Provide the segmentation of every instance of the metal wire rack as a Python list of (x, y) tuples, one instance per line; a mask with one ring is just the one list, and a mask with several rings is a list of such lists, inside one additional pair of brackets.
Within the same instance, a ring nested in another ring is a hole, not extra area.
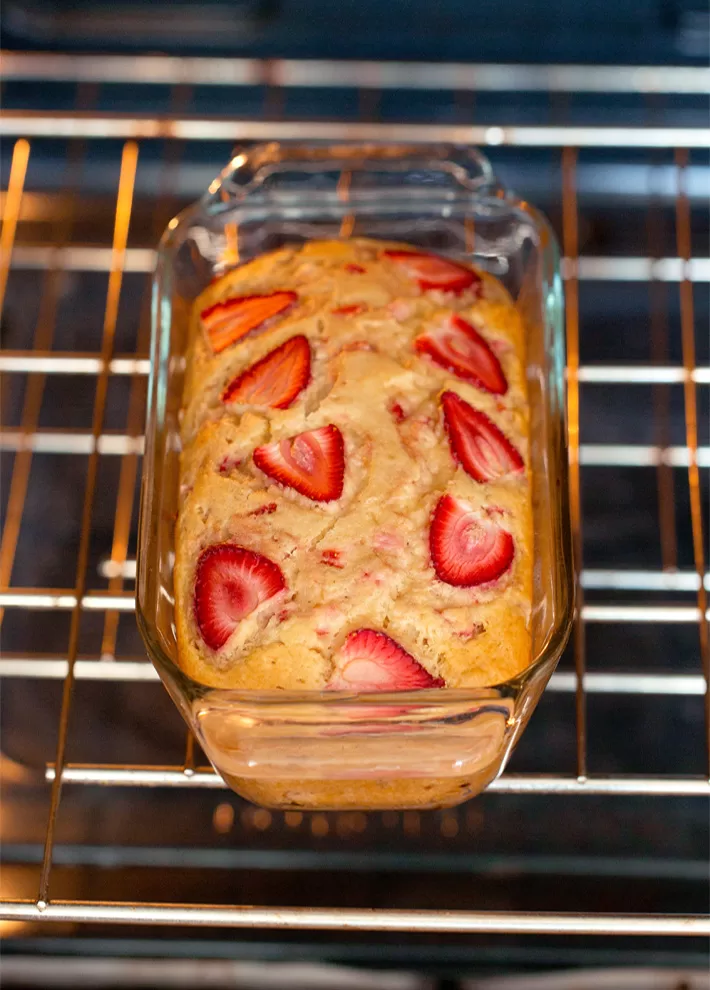
[[(0, 918), (12, 922), (56, 922), (382, 932), (680, 936), (709, 936), (710, 917), (696, 913), (502, 911), (274, 906), (57, 898), (51, 884), (62, 790), (84, 784), (110, 788), (221, 789), (221, 781), (199, 758), (189, 737), (182, 763), (75, 762), (69, 758), (77, 684), (148, 684), (158, 677), (142, 656), (121, 651), (121, 619), (133, 612), (135, 493), (140, 465), (147, 354), (147, 307), (144, 300), (132, 351), (116, 349), (126, 279), (150, 279), (157, 236), (180, 199), (180, 157), (186, 148), (257, 139), (306, 138), (471, 142), (493, 149), (538, 150), (550, 155), (558, 168), (566, 301), (572, 520), (578, 579), (578, 603), (573, 640), (573, 666), (554, 675), (549, 692), (575, 697), (576, 765), (571, 773), (505, 773), (490, 789), (500, 795), (598, 796), (707, 799), (710, 794), (709, 768), (694, 757), (694, 773), (595, 773), (590, 769), (587, 709), (591, 697), (629, 698), (644, 706), (654, 697), (692, 699), (704, 705), (705, 762), (710, 756), (708, 589), (703, 495), (710, 455), (702, 420), (710, 366), (697, 363), (693, 293), (710, 282), (710, 258), (694, 254), (691, 207), (696, 173), (707, 180), (706, 160), (690, 157), (710, 147), (710, 130), (700, 126), (616, 126), (568, 121), (558, 105), (571, 94), (618, 94), (646, 99), (710, 93), (710, 72), (705, 69), (429, 65), (240, 60), (53, 56), (4, 53), (5, 86), (37, 83), (71, 87), (71, 109), (7, 109), (0, 118), (0, 135), (13, 141), (3, 208), (0, 271), (0, 310), (16, 273), (36, 274), (37, 311), (31, 343), (0, 353), (6, 390), (25, 384), (19, 419), (0, 431), (6, 478), (5, 519), (0, 546), (0, 615), (68, 615), (66, 650), (7, 651), (0, 661), (3, 680), (62, 685), (55, 753), (43, 772), (50, 793), (36, 894), (0, 901)], [(663, 188), (649, 210), (649, 242), (606, 255), (580, 255), (579, 149), (626, 151), (660, 170)], [(586, 566), (583, 557), (583, 476), (589, 468), (655, 472), (661, 567)], [(81, 512), (71, 540), (74, 575), (56, 587), (20, 584), (22, 535), (37, 462), (50, 457), (57, 466), (73, 457), (83, 465)], [(580, 293), (588, 282), (614, 292), (627, 283), (645, 283), (650, 291), (651, 360), (583, 360), (585, 327), (580, 321)], [(608, 629), (678, 627), (695, 636), (699, 665), (623, 671), (586, 669), (589, 630), (600, 625)], [(510, 124), (504, 117), (471, 124), (472, 104), (463, 100), (460, 120), (436, 124), (382, 119), (376, 104), (387, 91), (436, 93), (443, 102), (493, 93), (542, 93), (552, 108), (539, 122)], [(589, 388), (652, 393), (653, 443), (587, 442), (580, 437), (580, 416)], [(92, 351), (58, 345), (62, 319), (61, 278), (77, 271), (107, 276), (100, 347)], [(80, 184), (82, 162), (98, 146), (120, 163), (113, 199), (112, 238), (84, 231), (83, 218), (97, 208), (95, 191)], [(201, 87), (258, 88), (262, 108), (251, 118), (188, 116), (189, 96)], [(56, 426), (43, 416), (43, 401), (53, 380), (62, 376), (92, 391), (90, 426)], [(289, 94), (307, 89), (356, 93), (355, 120), (296, 119), (287, 109)], [(97, 103), (97, 89), (126, 83), (169, 89), (168, 109), (162, 114), (108, 111)], [(64, 188), (40, 167), (36, 190), (28, 183), (33, 156), (60, 143), (66, 167)], [(113, 499), (113, 521), (108, 554), (96, 561), (92, 526), (98, 499)], [(679, 565), (675, 494), (685, 474), (692, 564)], [(669, 292), (679, 293), (680, 359), (674, 362), (664, 310)], [(153, 196), (138, 184), (143, 157), (169, 179)], [(681, 389), (684, 436), (673, 436), (668, 412)], [(676, 246), (672, 250), (653, 219), (671, 208)], [(100, 624), (100, 649), (88, 654), (82, 646), (84, 626)], [(118, 463), (110, 490), (102, 479), (106, 462)], [(407, 813), (399, 825), (416, 831), (419, 815)], [(450, 836), (460, 829), (457, 811), (446, 818)], [(127, 386), (118, 403), (115, 383)], [(220, 157), (208, 152), (213, 170)]]

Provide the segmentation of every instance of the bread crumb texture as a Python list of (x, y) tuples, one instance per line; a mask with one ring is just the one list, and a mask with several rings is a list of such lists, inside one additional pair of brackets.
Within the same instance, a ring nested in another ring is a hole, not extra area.
[[(175, 606), (180, 666), (193, 678), (209, 685), (242, 689), (327, 689), (338, 668), (355, 690), (362, 671), (366, 687), (381, 644), (386, 644), (387, 687), (397, 687), (398, 656), (406, 655), (438, 684), (456, 687), (490, 686), (505, 681), (529, 665), (532, 576), (532, 531), (523, 325), (504, 287), (489, 274), (397, 244), (354, 239), (308, 243), (261, 256), (212, 283), (196, 301), (191, 321), (182, 422), (181, 489), (176, 538)], [(382, 633), (381, 638), (353, 639), (362, 629)]]

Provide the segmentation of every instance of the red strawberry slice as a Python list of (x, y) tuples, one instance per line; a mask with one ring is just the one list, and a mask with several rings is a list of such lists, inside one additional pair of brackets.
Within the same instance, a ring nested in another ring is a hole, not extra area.
[(341, 306), (332, 310), (332, 314), (340, 316), (357, 315), (365, 311), (366, 307), (362, 304), (350, 304), (348, 305)]
[(386, 634), (370, 629), (359, 629), (348, 636), (335, 661), (335, 669), (327, 688), (334, 690), (367, 691), (400, 691), (444, 687), (444, 679), (434, 677), (408, 653)]
[(210, 345), (215, 354), (219, 353), (268, 321), (291, 307), (298, 300), (296, 293), (289, 291), (277, 291), (267, 295), (256, 295), (236, 297), (217, 303), (201, 312), (200, 317)]
[(240, 403), (278, 409), (288, 408), (310, 380), (310, 348), (306, 336), (301, 335), (291, 338), (270, 352), (229, 383), (222, 394), (222, 403)]
[(447, 433), (453, 457), (475, 481), (487, 482), (524, 470), (524, 461), (516, 448), (493, 422), (482, 412), (476, 409), (452, 391), (446, 391), (441, 399)]
[(406, 414), (402, 406), (399, 402), (395, 402), (390, 405), (389, 410), (391, 414), (397, 423), (403, 422), (406, 418)]
[(331, 424), (324, 427), (257, 448), (253, 455), (254, 464), (266, 474), (278, 482), (291, 487), (311, 500), (325, 502), (337, 499), (342, 495), (344, 474), (344, 442), (340, 430)]
[(478, 387), (497, 395), (506, 394), (508, 387), (507, 382), (498, 359), (480, 333), (469, 323), (458, 315), (453, 315), (449, 321), (422, 334), (415, 340), (414, 345), (418, 353), (425, 354), (435, 362), (461, 379), (470, 381)]
[(434, 289), (459, 293), (474, 285), (480, 285), (480, 276), (472, 270), (462, 265), (434, 254), (397, 250), (384, 251), (384, 256), (403, 268), (408, 275), (417, 281), (422, 291)]
[(231, 543), (223, 543), (208, 547), (201, 553), (196, 569), (194, 608), (195, 619), (203, 640), (210, 649), (218, 650), (225, 644), (240, 622), (262, 603), (285, 588), (285, 579), (279, 567), (265, 556)]
[(432, 562), (439, 580), (457, 587), (471, 587), (496, 580), (511, 566), (514, 553), (514, 546), (511, 534), (495, 523), (481, 518), (466, 502), (448, 494), (441, 497), (435, 509), (430, 530), (430, 547)]
[(339, 569), (343, 569), (345, 565), (340, 562), (341, 552), (335, 549), (326, 549), (321, 551), (321, 562), (326, 565)]

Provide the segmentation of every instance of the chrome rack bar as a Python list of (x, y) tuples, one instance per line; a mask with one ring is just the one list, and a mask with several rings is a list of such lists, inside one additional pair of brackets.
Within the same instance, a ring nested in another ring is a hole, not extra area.
[[(606, 623), (641, 623), (682, 624), (699, 622), (701, 613), (698, 606), (664, 605), (654, 603), (641, 605), (605, 604), (585, 604), (581, 613), (585, 622)], [(21, 588), (17, 587), (0, 590), (0, 608), (23, 608), (40, 611), (47, 610), (71, 611), (76, 608), (78, 599), (74, 589)], [(124, 590), (120, 592), (89, 591), (80, 596), (80, 606), (82, 610), (100, 612), (110, 610), (129, 612), (134, 611), (135, 603), (133, 592)]]
[(7, 52), (2, 52), (2, 73), (5, 79), (75, 82), (83, 81), (157, 85), (261, 86), (268, 75), (277, 80), (279, 87), (408, 89), (505, 92), (616, 93), (703, 95), (710, 92), (710, 71), (706, 67), (668, 66), (618, 66), (432, 63), (352, 60), (286, 59), (266, 60), (247, 58), (180, 57), (153, 55), (139, 57), (112, 55), (103, 56)]
[[(581, 582), (584, 589), (666, 592), (697, 592), (699, 585), (699, 578), (696, 571), (682, 571), (614, 569), (609, 569), (584, 569), (581, 574)], [(127, 559), (121, 566), (120, 575), (126, 580), (135, 580), (136, 572), (136, 559)], [(118, 573), (116, 565), (108, 559), (100, 565), (100, 572), (103, 577), (110, 578)], [(706, 572), (704, 579), (706, 589), (710, 591), (710, 572)]]
[(372, 931), (471, 934), (475, 933), (514, 934), (676, 936), (707, 937), (710, 933), (710, 917), (703, 915), (584, 914), (539, 912), (485, 912), (413, 910), (194, 905), (129, 902), (98, 902), (57, 900), (42, 905), (25, 899), (0, 902), (0, 919), (12, 921), (80, 923), (98, 922), (115, 924), (244, 928), (268, 928), (294, 930)]
[[(697, 391), (691, 377), (696, 363), (693, 288), (687, 273), (680, 284), (680, 312), (683, 361), (687, 374), (684, 384), (684, 394), (686, 441), (689, 456), (688, 463), (688, 475), (694, 563), (698, 577), (697, 591), (700, 657), (702, 670), (706, 679), (705, 708), (705, 735), (707, 766), (710, 773), (710, 629), (708, 625), (708, 597), (704, 582), (705, 568), (705, 541), (701, 489), (699, 469), (700, 463), (698, 444), (698, 414)], [(689, 157), (686, 149), (676, 151), (675, 158), (678, 170), (678, 193), (676, 201), (676, 237), (679, 257), (686, 266), (691, 256), (691, 230), (690, 207), (685, 184), (686, 171)]]
[[(705, 692), (705, 681), (702, 675), (667, 673), (650, 674), (624, 673), (594, 673), (586, 672), (584, 680), (585, 691), (590, 694), (629, 694), (633, 695), (702, 697)], [(75, 666), (75, 680), (117, 682), (133, 682), (158, 681), (159, 677), (154, 667), (146, 659), (116, 659), (109, 662), (97, 659), (77, 659)], [(0, 677), (56, 680), (65, 677), (67, 669), (67, 657), (25, 654), (0, 657)], [(556, 672), (552, 677), (546, 690), (564, 695), (576, 691), (576, 676), (570, 672)]]
[[(46, 374), (96, 375), (101, 371), (101, 357), (91, 353), (59, 353), (51, 351), (13, 351), (7, 350), (0, 354), (0, 372), (13, 373)], [(150, 369), (150, 359), (126, 356), (113, 358), (109, 363), (108, 369), (110, 375), (137, 375), (148, 376)]]
[[(535, 793), (562, 796), (574, 795), (665, 796), (710, 797), (710, 779), (697, 777), (607, 777), (536, 775), (505, 775), (491, 783), (487, 789), (498, 793), (517, 794)], [(226, 789), (223, 779), (209, 767), (190, 769), (171, 767), (88, 764), (64, 764), (63, 782), (87, 785), (117, 786), (189, 787), (193, 788)], [(56, 773), (50, 764), (45, 771), (45, 779), (52, 782)]]
[[(694, 282), (710, 282), (710, 258), (697, 257), (689, 260), (686, 269), (679, 258), (667, 257), (654, 259), (642, 256), (615, 257), (611, 256), (587, 256), (578, 259), (577, 277), (582, 281), (639, 282), (655, 281), (680, 282), (686, 275)], [(17, 245), (13, 255), (13, 268), (21, 270), (42, 269), (57, 260), (65, 270), (106, 272), (110, 270), (111, 252), (108, 248), (77, 245), (67, 245), (60, 249), (37, 245)], [(157, 255), (154, 250), (147, 248), (128, 248), (126, 252), (125, 272), (152, 274)], [(571, 259), (562, 258), (562, 278), (569, 278)]]
[(0, 136), (112, 139), (180, 139), (188, 141), (236, 141), (312, 140), (471, 144), (486, 146), (609, 148), (710, 148), (710, 128), (578, 126), (504, 126), (357, 122), (285, 121), (244, 120), (219, 117), (179, 118), (138, 117), (121, 113), (85, 114), (79, 112), (5, 111), (0, 118)]
[(579, 326), (579, 294), (577, 277), (579, 220), (576, 187), (577, 148), (565, 147), (561, 156), (563, 244), (564, 253), (570, 260), (565, 301), (565, 315), (567, 350), (567, 428), (569, 448), (569, 496), (575, 590), (575, 600), (572, 636), (576, 676), (575, 720), (577, 751), (577, 773), (580, 778), (587, 775), (587, 727), (585, 687), (586, 649), (584, 590), (581, 584), (583, 538), (581, 504), (580, 385), (578, 376), (580, 343)]
[[(664, 462), (675, 468), (687, 468), (690, 461), (690, 455), (687, 446), (675, 446), (663, 449), (652, 445), (582, 444), (579, 450), (581, 466), (652, 467)], [(93, 445), (93, 437), (90, 432), (78, 430), (46, 429), (27, 436), (19, 428), (6, 428), (0, 432), (0, 450), (14, 451), (28, 449), (41, 453), (76, 455), (90, 455)], [(140, 454), (143, 450), (143, 438), (122, 433), (104, 433), (98, 437), (98, 449), (100, 454), (117, 456), (135, 452)], [(697, 448), (697, 464), (700, 469), (710, 467), (710, 446)]]
[(43, 903), (48, 900), (56, 822), (61, 799), (62, 777), (75, 679), (74, 666), (77, 658), (82, 612), (82, 603), (86, 586), (91, 534), (91, 521), (98, 476), (99, 438), (102, 431), (108, 396), (108, 364), (113, 355), (113, 351), (123, 273), (123, 253), (126, 247), (131, 215), (139, 146), (133, 142), (126, 142), (123, 147), (116, 203), (113, 242), (114, 260), (109, 278), (104, 313), (101, 353), (102, 370), (98, 377), (93, 407), (91, 439), (82, 507), (81, 528), (77, 557), (74, 595), (69, 636), (67, 673), (63, 688), (56, 753), (57, 776), (52, 785), (42, 865), (40, 870), (38, 902)]
[[(602, 365), (579, 365), (578, 380), (585, 384), (683, 384), (688, 377), (698, 385), (710, 385), (710, 367), (696, 367), (690, 371), (680, 366)], [(100, 356), (90, 352), (72, 352), (58, 353), (53, 351), (31, 350), (5, 350), (0, 355), (0, 372), (16, 373), (90, 375), (98, 374), (101, 368)], [(147, 357), (123, 355), (113, 358), (109, 363), (109, 373), (113, 375), (148, 375), (151, 363)]]

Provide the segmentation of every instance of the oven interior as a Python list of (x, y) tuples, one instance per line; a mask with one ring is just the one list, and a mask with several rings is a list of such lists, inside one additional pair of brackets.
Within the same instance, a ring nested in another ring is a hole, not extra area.
[[(492, 986), (500, 974), (649, 967), (684, 976), (693, 989), (707, 964), (708, 742), (707, 552), (710, 439), (708, 69), (677, 45), (696, 44), (687, 5), (659, 44), (655, 68), (630, 66), (618, 35), (595, 65), (550, 65), (518, 40), (495, 44), (497, 19), (484, 16), (478, 61), (451, 30), (456, 4), (443, 5), (429, 38), (414, 51), (411, 24), (389, 47), (354, 33), (350, 51), (325, 45), (333, 9), (280, 45), (270, 3), (244, 1), (229, 14), (241, 40), (217, 39), (210, 19), (191, 40), (166, 26), (159, 55), (144, 53), (163, 9), (155, 6), (152, 26), (130, 21), (121, 49), (101, 37), (124, 6), (97, 6), (82, 22), (80, 6), (7, 4), (2, 100), (2, 354), (0, 605), (2, 612), (2, 966), (7, 986), (56, 986), (61, 971), (77, 985), (93, 985), (86, 965), (112, 964), (103, 986), (178, 986), (174, 962), (202, 961), (205, 986), (262, 986), (242, 966), (265, 962), (302, 969), (318, 962), (389, 978), (408, 971), (412, 987)], [(133, 615), (137, 512), (148, 361), (151, 274), (157, 240), (172, 215), (199, 196), (239, 144), (262, 138), (318, 137), (328, 123), (328, 137), (470, 142), (482, 145), (503, 182), (549, 215), (565, 257), (572, 518), (579, 574), (579, 610), (572, 641), (505, 775), (481, 798), (444, 812), (275, 813), (253, 807), (222, 788), (191, 740), (145, 655)], [(600, 20), (586, 42), (602, 45)], [(551, 26), (551, 52), (563, 42)]]

